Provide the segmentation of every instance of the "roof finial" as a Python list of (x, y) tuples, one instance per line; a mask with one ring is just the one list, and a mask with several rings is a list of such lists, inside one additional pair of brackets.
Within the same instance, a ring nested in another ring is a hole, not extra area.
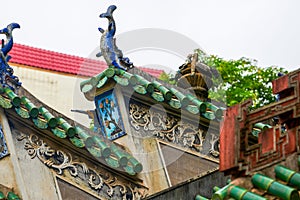
[(100, 41), (100, 48), (101, 52), (99, 52), (96, 56), (98, 57), (103, 56), (108, 66), (113, 67), (115, 67), (123, 70), (127, 70), (128, 68), (132, 68), (134, 67), (132, 62), (130, 62), (129, 58), (125, 57), (123, 57), (123, 53), (122, 52), (116, 45), (116, 39), (114, 38), (116, 30), (116, 25), (112, 14), (117, 7), (114, 5), (110, 5), (112, 6), (109, 6), (106, 13), (102, 13), (99, 18), (107, 18), (109, 23), (108, 26), (107, 30), (105, 30), (99, 27), (98, 29), (102, 34)]
[(9, 66), (7, 62), (12, 58), (8, 55), (8, 52), (12, 49), (13, 45), (13, 40), (12, 33), (13, 29), (18, 28), (20, 28), (20, 25), (16, 23), (11, 23), (5, 28), (0, 30), (0, 34), (5, 34), (6, 36), (6, 41), (5, 43), (2, 39), (2, 44), (0, 52), (1, 56), (0, 57), (0, 84), (1, 82), (3, 88), (7, 87), (13, 90), (13, 91), (21, 86), (21, 81), (20, 83), (18, 77), (13, 75), (13, 71), (12, 67)]

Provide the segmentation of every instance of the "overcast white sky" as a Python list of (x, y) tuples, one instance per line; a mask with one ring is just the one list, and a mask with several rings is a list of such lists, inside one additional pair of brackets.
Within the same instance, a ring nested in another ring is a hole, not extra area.
[[(0, 28), (4, 28), (8, 23), (15, 22), (21, 24), (21, 29), (13, 31), (15, 42), (41, 48), (84, 57), (90, 57), (92, 52), (99, 44), (100, 35), (97, 29), (100, 26), (106, 28), (107, 21), (98, 17), (109, 5), (114, 4), (118, 7), (114, 14), (117, 25), (117, 35), (130, 31), (143, 28), (167, 29), (183, 35), (194, 41), (209, 54), (214, 54), (227, 59), (236, 59), (244, 56), (258, 60), (260, 66), (276, 65), (291, 70), (300, 68), (300, 56), (299, 52), (300, 42), (300, 0), (294, 0), (217, 0), (187, 0), (183, 1), (173, 0), (153, 0), (149, 1), (135, 0), (118, 1), (90, 0), (86, 1), (72, 0), (53, 0), (49, 1), (33, 0), (7, 0), (2, 2), (0, 16)], [(167, 56), (162, 56), (161, 60), (154, 61), (155, 64), (170, 65), (179, 65)], [(135, 65), (145, 65), (148, 63), (138, 63), (148, 55), (144, 53), (133, 56)]]

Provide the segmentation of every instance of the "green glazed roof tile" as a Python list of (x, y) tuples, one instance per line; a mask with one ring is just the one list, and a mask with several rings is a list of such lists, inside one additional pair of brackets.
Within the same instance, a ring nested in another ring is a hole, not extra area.
[(158, 89), (163, 95), (164, 99), (168, 100), (167, 101), (171, 100), (171, 99), (173, 95), (171, 91), (165, 87), (160, 83), (157, 81), (153, 81), (153, 83), (156, 89)]
[(137, 85), (133, 87), (135, 91), (136, 92), (140, 94), (146, 94), (147, 92), (146, 88), (140, 85)]
[(7, 195), (6, 197), (2, 191), (0, 191), (0, 200), (21, 200), (19, 196), (13, 192), (11, 192), (11, 191), (7, 193)]
[(181, 108), (181, 104), (179, 100), (175, 99), (171, 99), (169, 102), (169, 105), (174, 108), (177, 109)]
[[(82, 92), (86, 93), (92, 90), (93, 88), (94, 87), (90, 84), (86, 84), (86, 86), (85, 84), (81, 90)], [(103, 87), (102, 86), (101, 84), (100, 87), (97, 88)]]
[(123, 168), (127, 173), (131, 175), (135, 175), (136, 174), (132, 166), (125, 166), (127, 167), (123, 167)]
[(174, 88), (170, 88), (170, 92), (171, 91), (173, 95), (175, 95), (181, 103), (182, 107), (183, 107), (187, 106), (190, 102), (190, 101), (187, 97), (187, 96), (183, 94)]
[(0, 191), (0, 200), (5, 200), (6, 197), (5, 196), (3, 193), (3, 192)]
[(38, 117), (39, 118), (32, 119), (33, 123), (34, 121), (35, 126), (41, 129), (47, 129), (48, 128), (48, 124), (47, 121), (43, 120)]
[[(99, 81), (97, 85), (97, 88), (101, 88), (107, 81), (108, 79), (109, 78), (105, 77)], [(92, 88), (91, 87), (91, 89), (92, 89)]]
[(5, 88), (4, 91), (9, 98), (11, 99), (11, 103), (16, 107), (19, 107), (21, 103), (21, 101), (20, 97), (17, 96), (11, 89), (7, 88)]
[(67, 136), (66, 132), (63, 130), (57, 127), (52, 129), (51, 128), (52, 133), (56, 136), (60, 138), (66, 138)]
[(187, 106), (186, 107), (186, 111), (187, 109), (190, 113), (194, 114), (198, 114), (199, 112), (199, 110), (197, 106), (193, 105), (189, 105)]
[(20, 197), (14, 193), (12, 192), (8, 192), (7, 196), (7, 200), (20, 200)]
[(122, 73), (122, 75), (123, 77), (128, 79), (130, 84), (132, 85), (136, 85), (138, 81), (136, 77), (133, 75), (125, 71), (122, 71), (125, 73)]
[(72, 143), (73, 145), (79, 148), (81, 148), (85, 147), (85, 144), (83, 140), (79, 138), (75, 137), (70, 138), (69, 139)]
[[(276, 180), (265, 175), (260, 173), (256, 173), (252, 175), (251, 179), (252, 187), (257, 188), (253, 191), (259, 191), (258, 193), (251, 192), (244, 188), (234, 184), (230, 183), (222, 188), (214, 187), (213, 192), (212, 199), (229, 199), (230, 197), (239, 200), (257, 199), (258, 200), (275, 199), (292, 200), (296, 200), (300, 199), (299, 197), (300, 181), (300, 174), (280, 164), (277, 164), (274, 169)], [(248, 185), (248, 178), (243, 180), (247, 182), (240, 182), (241, 185)], [(200, 195), (197, 195), (195, 199), (202, 199), (201, 193)]]
[[(129, 86), (129, 83), (136, 93), (144, 95), (149, 94), (151, 98), (159, 102), (167, 102), (172, 107), (177, 109), (182, 108), (193, 114), (197, 114), (200, 112), (202, 117), (212, 120), (216, 119), (221, 120), (223, 116), (223, 109), (212, 104), (212, 103), (200, 101), (196, 96), (190, 94), (186, 95), (174, 88), (169, 88), (165, 86), (161, 83), (157, 81), (150, 82), (143, 77), (139, 75), (130, 73), (120, 69), (109, 68), (104, 71), (98, 75), (90, 79), (86, 80), (81, 83), (81, 90), (84, 94), (94, 89), (92, 82), (98, 80), (97, 88), (102, 88), (110, 77), (118, 84), (122, 86)], [(89, 88), (85, 88), (86, 85)], [(198, 111), (194, 110), (198, 108)], [(196, 106), (197, 108), (193, 107)], [(106, 75), (109, 74), (109, 76)]]
[(21, 103), (28, 109), (30, 117), (35, 118), (38, 116), (39, 112), (38, 108), (34, 106), (34, 104), (30, 102), (30, 100), (28, 98), (24, 97), (21, 98)]
[(125, 86), (129, 85), (129, 80), (126, 78), (122, 78), (116, 75), (115, 74), (114, 79), (118, 84), (119, 84), (123, 86)]
[(153, 98), (154, 99), (159, 102), (163, 102), (164, 100), (163, 94), (159, 92), (153, 92), (151, 95)]
[[(60, 117), (56, 118), (44, 107), (37, 108), (26, 96), (21, 98), (9, 89), (4, 89), (5, 92), (0, 95), (0, 106), (5, 109), (14, 108), (15, 112), (21, 117), (27, 120), (32, 120), (36, 127), (40, 129), (49, 129), (56, 137), (64, 139), (68, 138), (73, 145), (78, 148), (86, 147), (89, 153), (96, 158), (100, 158), (104, 160), (107, 165), (115, 168), (119, 168), (126, 171), (125, 168), (130, 166), (131, 167), (136, 168), (136, 171), (140, 171), (142, 169), (142, 165), (137, 161), (136, 161), (134, 166), (132, 163), (135, 158), (131, 160), (131, 162), (128, 161), (128, 157), (132, 156), (111, 142), (106, 140), (99, 136), (94, 136), (85, 131), (79, 127), (74, 127), (67, 122), (64, 118)], [(112, 76), (115, 74), (113, 69), (109, 69), (104, 73)], [(127, 170), (129, 174), (133, 174), (132, 172)], [(30, 111), (34, 109), (33, 113), (30, 114)], [(116, 74), (120, 74), (119, 72)], [(129, 76), (128, 74), (125, 76)], [(13, 103), (11, 102), (16, 101)]]
[(30, 118), (29, 112), (21, 107), (15, 107), (16, 113), (23, 118), (27, 119)]
[(106, 163), (110, 166), (114, 168), (119, 168), (120, 166), (119, 162), (117, 162), (119, 161), (113, 158), (109, 157), (105, 159)]
[(134, 157), (130, 156), (129, 156), (128, 160), (131, 164), (135, 173), (140, 173), (142, 171), (143, 167)]
[(150, 93), (154, 92), (154, 84), (149, 81), (138, 75), (133, 75), (136, 77), (139, 84), (145, 87), (147, 92)]
[(92, 138), (95, 144), (95, 145), (99, 147), (103, 156), (104, 157), (106, 158), (110, 156), (111, 154), (111, 150), (107, 144), (105, 143), (103, 139), (98, 136), (93, 136)]
[(39, 110), (39, 111), (43, 117), (44, 117), (48, 124), (50, 128), (53, 128), (57, 126), (57, 122), (58, 123), (56, 118), (45, 108), (44, 107), (40, 107)]
[(1, 96), (0, 97), (0, 106), (6, 109), (11, 108), (13, 106), (10, 101), (9, 99), (8, 101), (8, 99)]
[(58, 122), (58, 126), (62, 128), (65, 132), (67, 135), (67, 136), (71, 138), (75, 136), (76, 132), (75, 128), (73, 127), (62, 118), (58, 117), (60, 118), (57, 118)]
[(94, 147), (87, 147), (87, 149), (90, 153), (92, 155), (96, 158), (101, 158), (102, 156), (101, 152), (99, 148), (92, 146)]

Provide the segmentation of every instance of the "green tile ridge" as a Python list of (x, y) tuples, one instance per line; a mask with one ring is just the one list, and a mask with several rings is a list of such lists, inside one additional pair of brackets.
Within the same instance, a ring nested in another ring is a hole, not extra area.
[[(56, 137), (63, 138), (68, 138), (73, 145), (78, 148), (86, 147), (90, 154), (97, 158), (103, 158), (109, 166), (116, 168), (122, 167), (127, 169), (126, 172), (132, 175), (132, 170), (128, 170), (131, 166), (134, 172), (139, 173), (142, 169), (142, 165), (134, 158), (129, 154), (118, 147), (112, 143), (109, 146), (102, 138), (98, 136), (92, 136), (79, 127), (75, 126), (76, 127), (71, 126), (66, 120), (61, 117), (54, 117), (46, 108), (42, 106), (38, 108), (26, 97), (21, 98), (9, 89), (4, 89), (5, 91), (0, 97), (0, 106), (6, 109), (13, 108), (13, 106), (17, 114), (23, 118), (31, 119), (37, 128), (44, 129), (49, 128)], [(111, 68), (107, 73), (111, 76), (113, 74)], [(1, 96), (6, 94), (8, 98)], [(1, 104), (1, 99), (3, 100)], [(13, 104), (13, 100), (15, 103)]]
[(135, 169), (131, 166), (128, 166), (128, 165), (122, 168), (127, 172), (127, 173), (131, 175), (135, 175), (137, 173), (133, 170)]
[(138, 82), (137, 77), (132, 74), (129, 73), (125, 71), (122, 71), (121, 75), (125, 78), (127, 78), (130, 84), (132, 85), (136, 85)]
[(0, 191), (0, 200), (5, 200), (6, 198), (4, 194), (2, 194), (4, 193)]
[(14, 193), (12, 192), (8, 192), (7, 196), (7, 200), (20, 200), (20, 197)]
[(21, 107), (15, 107), (15, 110), (17, 114), (21, 117), (26, 119), (30, 118), (30, 115), (28, 111)]
[(244, 188), (238, 186), (232, 185), (229, 188), (229, 196), (235, 199), (236, 200), (267, 200), (267, 198), (265, 198), (247, 190)]
[(173, 99), (173, 98), (168, 102), (170, 106), (176, 109), (177, 109), (181, 108), (182, 104), (181, 105), (180, 100), (176, 99)]
[(142, 164), (133, 157), (134, 156), (129, 155), (128, 160), (132, 166), (135, 173), (140, 173), (143, 169), (143, 168)]
[(142, 77), (143, 76), (137, 75), (136, 74), (134, 75), (137, 79), (138, 84), (139, 84), (145, 87), (147, 92), (149, 93), (153, 93), (154, 91), (154, 84), (151, 82)]
[(114, 78), (115, 82), (123, 86), (128, 86), (129, 84), (129, 80), (126, 78), (121, 77), (117, 75), (116, 75), (112, 78)]
[(186, 107), (190, 102), (190, 101), (187, 96), (183, 94), (174, 88), (170, 88), (170, 90), (172, 93), (172, 94), (176, 96), (180, 102), (182, 107)]
[(7, 193), (7, 195), (6, 197), (2, 191), (0, 191), (0, 200), (21, 200), (21, 198), (19, 196), (12, 192), (11, 191)]
[(25, 96), (21, 98), (21, 103), (28, 109), (30, 117), (35, 118), (38, 116), (39, 112), (38, 108), (32, 103), (31, 104), (30, 100), (26, 97)]
[(165, 100), (170, 101), (173, 95), (172, 92), (160, 83), (157, 81), (153, 81), (153, 83), (156, 89), (157, 89), (162, 93)]
[(159, 102), (164, 102), (165, 99), (164, 98), (163, 94), (160, 92), (153, 92), (151, 95), (152, 98)]
[(111, 154), (111, 150), (109, 146), (103, 141), (103, 139), (98, 136), (93, 136), (92, 138), (94, 142), (94, 143), (101, 151), (103, 157), (106, 158), (110, 156)]
[(146, 88), (140, 85), (137, 85), (133, 87), (135, 91), (136, 92), (140, 94), (147, 94), (147, 92)]
[(186, 95), (174, 88), (169, 88), (165, 86), (161, 83), (157, 81), (150, 82), (143, 77), (139, 75), (130, 73), (123, 70), (119, 69), (108, 68), (96, 76), (84, 81), (80, 83), (81, 91), (85, 93), (92, 91), (95, 87), (100, 88), (104, 86), (107, 81), (111, 78), (118, 84), (122, 86), (127, 86), (131, 85), (135, 92), (142, 95), (149, 94), (151, 98), (159, 102), (166, 102), (172, 107), (176, 109), (184, 108), (189, 112), (193, 114), (201, 113), (201, 116), (207, 119), (212, 120), (222, 120), (223, 114), (224, 109), (213, 104), (209, 102), (203, 102), (195, 96), (191, 94)]
[(120, 165), (120, 166), (124, 167), (127, 166), (128, 162), (128, 159), (126, 154), (123, 150), (119, 149), (116, 145), (112, 143), (111, 146), (111, 150), (116, 157), (116, 158), (118, 161)]
[(198, 99), (197, 97), (190, 94), (188, 94), (186, 95), (189, 100), (195, 105), (199, 108), (199, 112), (201, 113), (205, 113), (207, 108), (206, 102), (203, 102), (199, 100)]
[(63, 119), (63, 118), (59, 117), (57, 118), (58, 124), (58, 126), (62, 128), (65, 132), (67, 136), (71, 138), (75, 136), (76, 132), (74, 127), (73, 127), (67, 122)]
[(9, 99), (8, 101), (8, 99), (1, 96), (0, 97), (0, 106), (6, 109), (12, 108), (13, 105), (11, 103)]
[(119, 168), (120, 166), (119, 161), (117, 159), (110, 157), (109, 157), (105, 159), (106, 163), (110, 166), (114, 168)]
[(269, 128), (271, 128), (273, 127), (267, 124), (261, 123), (257, 123), (255, 124), (254, 125), (252, 131), (252, 135), (256, 137), (258, 137), (258, 134), (265, 130)]
[(58, 122), (56, 118), (45, 108), (44, 107), (40, 107), (39, 110), (39, 111), (41, 114), (45, 119), (50, 128), (53, 128), (57, 126)]
[(258, 173), (253, 175), (251, 180), (253, 185), (256, 187), (266, 191), (268, 193), (275, 196), (285, 200), (294, 200), (299, 199), (299, 194), (297, 190), (286, 185), (280, 183), (264, 175)]
[(212, 197), (212, 199), (215, 199), (222, 200), (226, 198), (228, 194), (228, 190), (231, 185), (229, 185), (231, 184), (227, 185), (222, 188), (215, 187), (214, 189), (215, 191)]
[(21, 101), (20, 97), (17, 96), (12, 90), (8, 88), (4, 88), (5, 95), (6, 94), (9, 98), (10, 99), (11, 99), (12, 106), (13, 104), (15, 107), (19, 107), (21, 103)]
[(195, 200), (210, 200), (200, 195), (196, 195)]
[(276, 178), (281, 180), (285, 182), (289, 185), (297, 187), (299, 190), (300, 188), (300, 173), (298, 173), (284, 166), (280, 165), (276, 165), (274, 169), (275, 171)]

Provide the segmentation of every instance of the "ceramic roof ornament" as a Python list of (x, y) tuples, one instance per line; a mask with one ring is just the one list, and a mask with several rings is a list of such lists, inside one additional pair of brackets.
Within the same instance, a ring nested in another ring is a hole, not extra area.
[(21, 81), (20, 83), (18, 77), (13, 75), (13, 70), (7, 63), (11, 57), (7, 53), (12, 49), (13, 45), (13, 38), (12, 33), (13, 29), (18, 28), (20, 28), (20, 25), (16, 23), (11, 23), (5, 28), (0, 30), (0, 34), (5, 34), (6, 36), (6, 43), (2, 38), (2, 46), (0, 52), (1, 56), (0, 61), (1, 66), (0, 71), (0, 82), (3, 88), (10, 88), (11, 90), (15, 90), (15, 89), (20, 87), (21, 85)]
[(109, 6), (106, 13), (103, 13), (98, 17), (103, 18), (107, 18), (109, 23), (108, 26), (107, 30), (105, 30), (99, 27), (98, 29), (102, 34), (100, 41), (100, 48), (101, 52), (99, 52), (96, 56), (98, 57), (103, 56), (106, 62), (109, 67), (115, 67), (127, 71), (127, 69), (132, 68), (134, 67), (132, 62), (130, 62), (129, 58), (125, 57), (123, 57), (123, 53), (122, 52), (116, 45), (116, 38), (114, 37), (116, 32), (116, 24), (112, 15), (114, 11), (117, 7), (114, 5), (110, 5), (112, 6)]

